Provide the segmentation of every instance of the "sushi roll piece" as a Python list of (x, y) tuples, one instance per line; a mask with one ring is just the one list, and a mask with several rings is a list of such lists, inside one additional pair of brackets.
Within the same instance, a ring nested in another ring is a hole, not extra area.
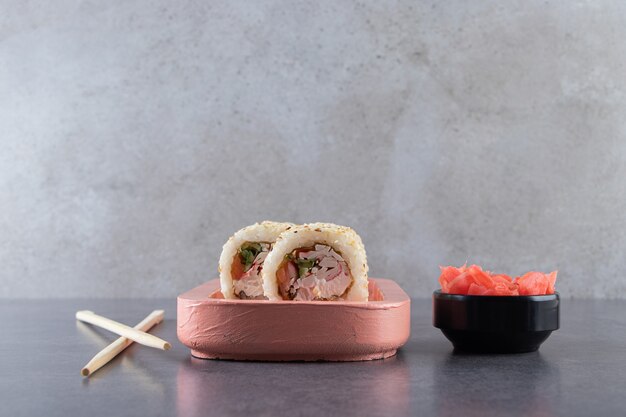
[(271, 252), (266, 257), (262, 273), (264, 293), (269, 300), (284, 300), (305, 301), (309, 300), (326, 301), (342, 300), (355, 301), (368, 301), (368, 268), (365, 249), (360, 237), (352, 228), (326, 223), (313, 223), (293, 227), (282, 233), (276, 241)]
[(223, 246), (218, 269), (220, 277), (221, 291), (226, 299), (265, 299), (264, 294), (261, 275), (265, 260), (279, 234), (295, 225), (290, 223), (265, 221), (245, 227), (234, 234)]

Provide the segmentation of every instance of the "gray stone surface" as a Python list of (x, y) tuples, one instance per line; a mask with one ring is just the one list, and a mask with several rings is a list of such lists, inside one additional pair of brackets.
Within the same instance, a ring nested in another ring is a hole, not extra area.
[(561, 271), (558, 287), (564, 297), (626, 297), (626, 237), (626, 3), (619, 1), (587, 2), (501, 1), (296, 2), (292, 1), (191, 2), (143, 1), (112, 2), (66, 1), (43, 2), (3, 0), (0, 11), (0, 297), (171, 297), (215, 276), (221, 244), (238, 228), (258, 220), (327, 221), (350, 225), (363, 235), (373, 276), (393, 277), (413, 296), (427, 296), (435, 285), (438, 264), (480, 263), (489, 268), (517, 275), (531, 269)]
[[(463, 355), (453, 353), (451, 344), (431, 324), (430, 299), (412, 300), (412, 337), (396, 357), (380, 361), (349, 363), (278, 363), (207, 361), (191, 358), (188, 350), (176, 340), (175, 300), (76, 300), (6, 300), (0, 303), (0, 317), (13, 319), (0, 321), (0, 399), (2, 415), (11, 416), (210, 416), (409, 416), (480, 416), (622, 416), (626, 407), (624, 389), (626, 382), (626, 300), (567, 300), (562, 303), (562, 326), (535, 353), (512, 355)], [(129, 324), (137, 323), (154, 308), (166, 308), (166, 320), (151, 332), (173, 343), (173, 349), (167, 352), (133, 345), (113, 362), (86, 380), (79, 375), (81, 367), (113, 338), (110, 333), (74, 321), (74, 311), (85, 308)]]

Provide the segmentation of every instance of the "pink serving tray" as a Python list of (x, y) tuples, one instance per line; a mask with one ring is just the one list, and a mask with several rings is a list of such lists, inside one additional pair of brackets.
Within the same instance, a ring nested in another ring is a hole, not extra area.
[(369, 302), (337, 301), (333, 302), (307, 301), (225, 300), (219, 290), (219, 280), (215, 279), (178, 296), (177, 308), (177, 334), (180, 341), (191, 349), (191, 354), (197, 358), (272, 361), (354, 361), (380, 359), (392, 356), (408, 340), (410, 332), (410, 298), (393, 280), (369, 278)]

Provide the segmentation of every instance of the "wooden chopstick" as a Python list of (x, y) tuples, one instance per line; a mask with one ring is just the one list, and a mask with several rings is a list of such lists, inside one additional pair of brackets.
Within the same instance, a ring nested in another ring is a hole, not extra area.
[[(125, 337), (120, 337), (94, 356), (81, 370), (81, 374), (84, 376), (89, 376), (105, 365), (109, 362), (125, 349), (133, 343), (133, 341)], [(155, 310), (133, 328), (140, 331), (146, 332), (151, 328), (162, 321), (164, 317), (164, 310)]]
[(76, 312), (76, 319), (88, 323), (98, 326), (143, 345), (164, 350), (168, 350), (171, 348), (171, 344), (164, 340), (143, 331), (135, 329), (126, 325), (98, 315), (90, 311), (84, 310)]

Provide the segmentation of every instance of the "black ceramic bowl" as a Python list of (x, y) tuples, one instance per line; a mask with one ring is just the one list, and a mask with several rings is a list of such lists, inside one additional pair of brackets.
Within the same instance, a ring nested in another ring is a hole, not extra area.
[(486, 296), (447, 294), (438, 290), (433, 293), (433, 325), (441, 330), (454, 346), (455, 350), (479, 353), (518, 353), (536, 351), (552, 332), (559, 328), (559, 308), (560, 302), (558, 294), (530, 296)]

